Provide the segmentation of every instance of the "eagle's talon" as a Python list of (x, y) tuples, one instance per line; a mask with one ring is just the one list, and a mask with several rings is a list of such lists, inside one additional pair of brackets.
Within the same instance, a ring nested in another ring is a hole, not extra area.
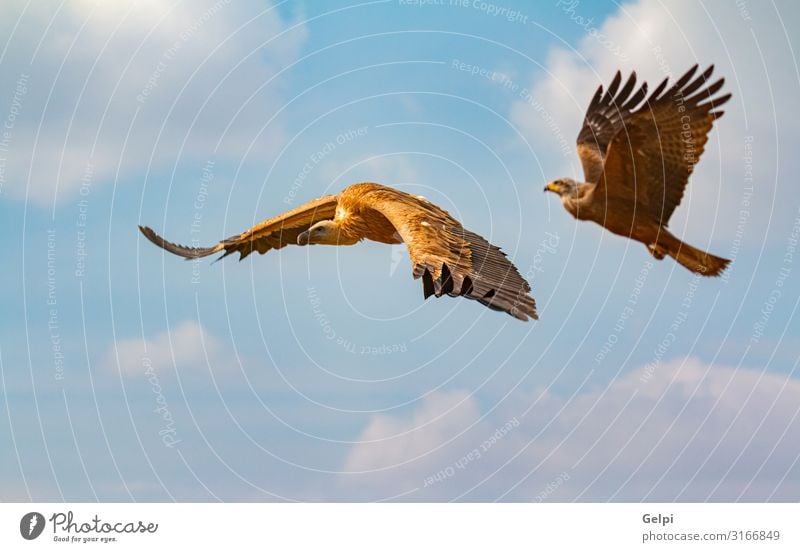
[(649, 251), (654, 258), (658, 260), (663, 260), (667, 253), (664, 248), (657, 244), (648, 244), (647, 247)]

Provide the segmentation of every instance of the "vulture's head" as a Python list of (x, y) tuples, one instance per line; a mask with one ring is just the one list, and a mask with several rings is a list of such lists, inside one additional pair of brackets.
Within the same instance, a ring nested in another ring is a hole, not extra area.
[(313, 225), (306, 231), (297, 236), (297, 245), (311, 245), (315, 244), (336, 245), (351, 245), (357, 243), (359, 239), (351, 239), (341, 231), (339, 226), (331, 220), (324, 220)]
[(570, 178), (561, 178), (548, 183), (544, 189), (545, 193), (548, 191), (553, 192), (562, 197), (570, 197), (578, 195), (578, 185), (576, 181)]

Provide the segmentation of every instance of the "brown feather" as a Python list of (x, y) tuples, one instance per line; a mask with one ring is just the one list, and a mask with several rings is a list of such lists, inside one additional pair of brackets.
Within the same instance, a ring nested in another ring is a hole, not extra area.
[(681, 201), (690, 176), (703, 152), (713, 123), (725, 113), (718, 109), (731, 98), (730, 94), (714, 97), (724, 86), (724, 78), (711, 83), (712, 65), (700, 74), (696, 64), (668, 87), (669, 79), (664, 79), (648, 97), (645, 82), (635, 94), (635, 72), (620, 90), (621, 74), (617, 71), (605, 95), (601, 85), (590, 101), (577, 142), (577, 150), (583, 166), (586, 182), (566, 185), (562, 183), (546, 188), (558, 192), (566, 210), (578, 219), (594, 221), (613, 233), (642, 242), (657, 260), (669, 254), (688, 269), (707, 276), (719, 275), (730, 262), (680, 242), (666, 230), (670, 218)]
[(521, 320), (537, 319), (534, 299), (529, 294), (531, 288), (501, 250), (478, 235), (465, 229), (445, 211), (425, 200), (390, 188), (376, 186), (364, 198), (373, 209), (378, 211), (388, 219), (407, 245), (414, 268), (413, 274), (415, 278), (423, 277), (423, 291), (426, 298), (432, 293), (438, 297), (444, 295), (461, 296), (478, 301), (492, 309), (505, 312)]
[(255, 250), (262, 254), (272, 249), (279, 249), (289, 244), (296, 244), (298, 235), (317, 222), (333, 218), (337, 203), (337, 196), (329, 195), (318, 198), (280, 215), (267, 220), (238, 235), (227, 238), (214, 247), (193, 248), (174, 244), (165, 240), (148, 227), (139, 227), (143, 234), (153, 243), (172, 253), (188, 259), (203, 257), (224, 250), (223, 258), (235, 252), (240, 253), (240, 261)]
[(140, 225), (139, 228), (143, 235), (153, 243), (171, 253), (178, 255), (187, 259), (201, 258), (217, 252), (222, 249), (221, 245), (210, 247), (190, 247), (170, 242), (160, 236), (150, 228), (145, 226)]
[(238, 251), (241, 259), (255, 251), (262, 253), (296, 243), (298, 236), (320, 220), (332, 220), (343, 240), (338, 243), (356, 243), (364, 238), (388, 244), (406, 242), (414, 266), (413, 277), (422, 279), (424, 297), (448, 295), (477, 300), (492, 309), (506, 312), (521, 320), (536, 319), (535, 301), (529, 295), (530, 287), (500, 249), (479, 236), (465, 229), (445, 211), (424, 199), (390, 188), (371, 183), (351, 185), (336, 196), (325, 196), (261, 223), (243, 233), (225, 240), (211, 248), (191, 248), (170, 243), (148, 228), (140, 227), (149, 240), (168, 251), (186, 258), (202, 257), (225, 250), (221, 258)]
[(721, 115), (710, 111), (729, 100), (730, 94), (714, 100), (709, 98), (722, 87), (721, 80), (704, 89), (713, 69), (713, 65), (692, 80), (697, 69), (696, 65), (686, 73), (665, 93), (651, 98), (639, 109), (626, 115), (623, 128), (615, 134), (608, 146), (602, 176), (599, 181), (596, 193), (610, 197), (635, 198), (636, 209), (647, 213), (660, 224), (666, 225), (675, 209), (680, 203), (690, 175), (703, 152), (713, 121)]
[(640, 104), (647, 94), (647, 84), (643, 83), (637, 91), (632, 94), (636, 84), (636, 76), (635, 71), (631, 74), (623, 88), (617, 93), (621, 79), (621, 73), (617, 72), (606, 93), (602, 94), (602, 85), (596, 92), (589, 104), (582, 127), (577, 137), (577, 151), (582, 164), (586, 182), (596, 183), (601, 177), (607, 148), (614, 136), (623, 128), (626, 119), (635, 108)]

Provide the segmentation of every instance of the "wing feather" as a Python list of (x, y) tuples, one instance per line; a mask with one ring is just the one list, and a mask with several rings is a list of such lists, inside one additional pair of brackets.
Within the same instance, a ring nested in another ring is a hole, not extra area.
[(577, 139), (577, 149), (582, 165), (586, 181), (593, 183), (598, 181), (602, 174), (606, 151), (613, 138), (624, 126), (633, 109), (643, 101), (647, 93), (647, 84), (643, 83), (635, 92), (636, 84), (636, 72), (631, 73), (623, 88), (619, 90), (622, 77), (619, 70), (604, 95), (602, 85), (597, 89), (587, 109), (583, 124)]
[(534, 299), (529, 294), (531, 287), (502, 251), (477, 234), (463, 228), (461, 224), (445, 211), (429, 202), (391, 188), (380, 187), (365, 194), (364, 199), (371, 208), (376, 210), (392, 223), (407, 245), (413, 265), (413, 275), (415, 279), (422, 278), (424, 297), (444, 295), (461, 296), (478, 301), (491, 309), (506, 312), (522, 320), (537, 319)]
[(730, 94), (714, 98), (724, 84), (724, 78), (708, 85), (713, 69), (712, 65), (696, 77), (697, 68), (696, 64), (665, 92), (666, 79), (639, 109), (626, 115), (623, 126), (614, 136), (608, 146), (598, 189), (602, 194), (630, 199), (635, 198), (636, 204), (662, 225), (666, 225), (674, 210), (681, 202), (689, 177), (702, 154), (714, 121), (723, 112), (714, 110), (729, 100)]
[(235, 252), (240, 253), (240, 261), (256, 250), (261, 255), (272, 249), (279, 249), (291, 244), (295, 244), (299, 235), (318, 221), (333, 219), (338, 201), (336, 195), (328, 195), (318, 198), (277, 216), (264, 221), (244, 232), (226, 239), (211, 247), (189, 247), (169, 242), (154, 232), (151, 228), (140, 226), (142, 233), (153, 243), (169, 252), (188, 259), (205, 257), (224, 250), (221, 259)]

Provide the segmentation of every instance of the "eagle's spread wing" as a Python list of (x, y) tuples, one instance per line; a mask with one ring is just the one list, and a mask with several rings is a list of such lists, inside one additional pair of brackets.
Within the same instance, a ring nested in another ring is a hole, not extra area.
[(316, 199), (261, 223), (242, 233), (221, 241), (218, 245), (211, 247), (189, 247), (172, 243), (165, 240), (148, 227), (139, 227), (143, 234), (153, 243), (174, 254), (190, 259), (207, 256), (225, 250), (221, 258), (239, 251), (240, 261), (254, 251), (263, 254), (272, 249), (279, 249), (290, 244), (296, 244), (298, 236), (318, 221), (333, 219), (337, 204), (337, 196), (327, 195)]
[(478, 301), (495, 310), (506, 312), (522, 320), (537, 319), (534, 300), (529, 294), (531, 287), (501, 250), (478, 235), (463, 228), (461, 224), (442, 209), (425, 200), (393, 189), (381, 187), (367, 193), (365, 199), (368, 205), (389, 220), (407, 245), (413, 265), (414, 279), (422, 278), (425, 299), (433, 294), (438, 297), (442, 295), (461, 296)]
[(590, 103), (577, 139), (577, 149), (583, 168), (586, 182), (595, 183), (600, 179), (608, 147), (616, 134), (624, 127), (634, 108), (644, 100), (647, 92), (647, 84), (643, 83), (637, 91), (633, 93), (636, 83), (636, 73), (632, 73), (621, 90), (619, 88), (621, 81), (621, 73), (617, 72), (608, 89), (604, 94), (603, 85), (599, 86)]
[(667, 79), (663, 81), (640, 108), (623, 116), (621, 129), (617, 131), (607, 148), (603, 170), (598, 186), (598, 192), (618, 197), (635, 198), (637, 205), (651, 214), (653, 218), (665, 226), (681, 200), (690, 175), (704, 150), (707, 137), (715, 119), (724, 113), (716, 110), (730, 98), (730, 94), (716, 98), (712, 98), (723, 86), (724, 78), (708, 85), (713, 66), (694, 78), (698, 66), (694, 66), (666, 91)]

